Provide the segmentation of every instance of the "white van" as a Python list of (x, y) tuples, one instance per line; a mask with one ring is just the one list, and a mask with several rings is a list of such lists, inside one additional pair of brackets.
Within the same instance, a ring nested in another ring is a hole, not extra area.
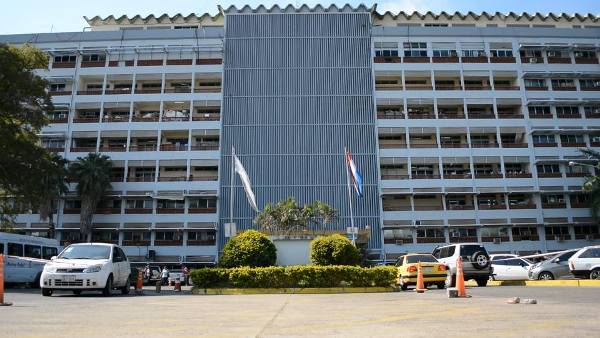
[(44, 265), (49, 262), (50, 258), (57, 255), (60, 248), (58, 240), (39, 237), (0, 232), (0, 253), (5, 254), (4, 266), (5, 283), (30, 283), (37, 287)]
[(589, 246), (581, 249), (574, 254), (568, 261), (570, 270), (573, 275), (580, 278), (600, 279), (600, 246)]

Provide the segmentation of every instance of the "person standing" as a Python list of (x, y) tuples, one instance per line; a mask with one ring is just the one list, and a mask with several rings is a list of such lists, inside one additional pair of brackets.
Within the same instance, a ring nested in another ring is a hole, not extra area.
[(183, 270), (183, 281), (184, 285), (189, 285), (189, 270), (186, 265), (185, 267), (184, 265)]
[(164, 285), (168, 285), (169, 270), (168, 270), (166, 266), (164, 266), (161, 273), (162, 283)]

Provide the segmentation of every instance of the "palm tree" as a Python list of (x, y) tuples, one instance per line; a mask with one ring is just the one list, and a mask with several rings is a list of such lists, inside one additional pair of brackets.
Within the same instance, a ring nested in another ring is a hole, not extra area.
[(99, 203), (110, 189), (112, 189), (110, 176), (111, 172), (112, 164), (108, 156), (95, 153), (89, 153), (85, 158), (78, 157), (76, 162), (71, 166), (72, 176), (78, 182), (77, 193), (81, 200), (80, 223), (80, 234), (85, 237), (87, 242), (91, 242), (92, 229), (93, 223), (93, 216)]
[(590, 175), (586, 177), (586, 181), (583, 186), (583, 190), (589, 193), (590, 199), (590, 207), (592, 211), (592, 215), (597, 218), (600, 211), (600, 176), (596, 173), (600, 173), (600, 153), (590, 148), (580, 149), (580, 152), (584, 154), (589, 160), (593, 160), (596, 162), (593, 164), (588, 164), (568, 163), (571, 165), (581, 165), (590, 166), (595, 168), (595, 172)]
[(254, 221), (261, 229), (269, 232), (282, 231), (289, 235), (292, 231), (297, 231), (306, 229), (310, 223), (320, 226), (326, 223), (330, 223), (337, 218), (337, 211), (327, 204), (320, 201), (316, 201), (310, 204), (306, 204), (301, 208), (293, 197), (289, 197), (279, 202), (274, 204), (267, 203), (264, 208), (256, 217)]
[(53, 216), (56, 212), (56, 208), (59, 198), (68, 191), (66, 181), (68, 174), (67, 165), (67, 161), (59, 155), (53, 153), (50, 154), (51, 160), (55, 165), (41, 180), (40, 194), (37, 209), (42, 221), (48, 220), (49, 229), (48, 234), (50, 238), (54, 238), (55, 225)]

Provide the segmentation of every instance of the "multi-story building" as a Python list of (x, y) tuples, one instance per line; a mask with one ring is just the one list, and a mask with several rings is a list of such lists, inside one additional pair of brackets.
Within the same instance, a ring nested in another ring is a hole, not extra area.
[[(352, 199), (359, 243), (365, 243), (373, 257), (392, 257), (405, 252), (428, 252), (441, 243), (482, 242), (490, 252), (544, 252), (584, 246), (600, 241), (599, 228), (588, 207), (588, 196), (581, 191), (585, 176), (594, 172), (577, 149), (600, 146), (600, 18), (591, 15), (441, 14), (381, 14), (369, 7), (264, 8), (220, 9), (219, 15), (109, 17), (86, 19), (91, 28), (82, 32), (0, 36), (0, 41), (16, 44), (32, 43), (50, 54), (50, 70), (39, 72), (49, 80), (56, 109), (41, 136), (43, 144), (71, 160), (90, 152), (103, 152), (114, 160), (113, 191), (95, 215), (94, 240), (119, 242), (134, 259), (166, 262), (213, 263), (226, 239), (225, 224), (230, 222), (231, 200), (238, 231), (250, 227), (255, 214), (246, 202), (239, 179), (231, 196), (231, 153), (233, 147), (248, 172), (260, 206), (293, 195), (301, 204), (320, 199), (340, 210), (339, 221), (310, 231), (345, 231), (350, 223), (343, 147), (348, 147), (364, 175), (365, 197)], [(73, 193), (60, 202), (56, 231), (62, 243), (77, 238), (80, 206)], [(19, 215), (19, 226), (31, 234), (48, 230), (36, 213)]]

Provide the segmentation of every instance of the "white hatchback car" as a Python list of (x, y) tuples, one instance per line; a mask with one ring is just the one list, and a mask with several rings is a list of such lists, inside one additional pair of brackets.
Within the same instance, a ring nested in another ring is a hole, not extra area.
[(121, 248), (114, 244), (96, 243), (82, 243), (71, 245), (64, 249), (57, 257), (53, 257), (51, 262), (45, 264), (40, 280), (40, 287), (44, 296), (51, 296), (54, 290), (72, 290), (74, 294), (79, 294), (84, 290), (101, 290), (104, 296), (109, 296), (114, 288), (119, 288), (123, 294), (129, 293), (131, 276), (130, 264), (125, 254)]
[(600, 246), (589, 246), (581, 249), (574, 254), (568, 261), (570, 270), (573, 275), (580, 278), (600, 279)]

